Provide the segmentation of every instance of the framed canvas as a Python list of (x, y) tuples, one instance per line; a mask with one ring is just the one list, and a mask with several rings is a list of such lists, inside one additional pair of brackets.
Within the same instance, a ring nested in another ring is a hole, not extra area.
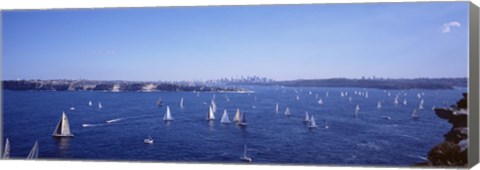
[(73, 163), (100, 162), (175, 164), (246, 168), (250, 165), (326, 167), (370, 167), (469, 168), (478, 163), (479, 141), (479, 9), (474, 3), (466, 1), (446, 2), (396, 2), (350, 3), (190, 5), (150, 6), (130, 6), (95, 8), (1, 9), (2, 54), (1, 159), (0, 163), (30, 159), (60, 162), (69, 161)]

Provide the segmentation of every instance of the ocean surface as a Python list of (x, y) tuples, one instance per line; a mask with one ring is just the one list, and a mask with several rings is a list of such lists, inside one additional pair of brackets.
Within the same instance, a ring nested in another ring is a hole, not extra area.
[[(354, 88), (308, 88), (247, 86), (253, 93), (175, 92), (109, 92), (87, 91), (3, 91), (3, 141), (8, 137), (11, 147), (11, 159), (25, 159), (36, 140), (39, 144), (39, 159), (72, 160), (90, 160), (162, 162), (242, 163), (239, 158), (243, 155), (244, 145), (247, 145), (247, 155), (257, 164), (303, 164), (332, 165), (387, 165), (406, 166), (425, 161), (429, 149), (443, 141), (443, 135), (452, 127), (448, 122), (437, 117), (431, 107), (447, 107), (456, 103), (468, 89), (462, 87), (451, 90), (389, 90)], [(52, 134), (64, 110), (67, 115), (74, 138), (53, 138)], [(231, 121), (238, 107), (246, 116), (248, 127), (242, 128), (233, 123), (224, 125), (219, 122), (225, 108)], [(209, 123), (205, 118), (212, 98), (217, 106), (216, 119)], [(306, 111), (315, 117), (318, 128), (310, 130), (303, 121)], [(174, 121), (169, 123), (163, 122), (166, 106), (170, 107)], [(153, 144), (144, 144), (143, 140), (149, 135), (155, 140)], [(411, 116), (414, 109), (418, 110), (419, 119), (415, 120)], [(160, 96), (164, 102), (163, 108), (155, 104)], [(424, 100), (424, 110), (417, 109), (422, 99)], [(353, 116), (357, 104), (360, 108), (356, 118)], [(287, 106), (292, 114), (288, 117), (284, 113)], [(184, 97), (184, 108), (180, 108), (180, 99)], [(398, 96), (398, 105), (394, 105), (394, 98)], [(275, 113), (276, 102), (279, 106), (279, 112)], [(380, 100), (382, 108), (378, 110), (377, 105)], [(98, 102), (102, 103), (102, 109), (97, 108)], [(94, 103), (91, 107), (87, 104), (90, 100)], [(407, 105), (403, 105), (403, 99), (407, 99)], [(317, 103), (322, 98), (323, 104)]]

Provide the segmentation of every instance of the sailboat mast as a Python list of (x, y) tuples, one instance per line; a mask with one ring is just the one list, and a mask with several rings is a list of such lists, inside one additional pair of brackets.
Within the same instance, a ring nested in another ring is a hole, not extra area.
[(27, 159), (37, 159), (38, 157), (38, 141), (36, 141), (32, 149), (27, 157)]
[(8, 138), (7, 137), (6, 142), (3, 155), (2, 158), (3, 159), (8, 159), (10, 156), (10, 146)]
[(244, 146), (244, 157), (246, 157), (246, 152), (247, 148), (245, 144)]

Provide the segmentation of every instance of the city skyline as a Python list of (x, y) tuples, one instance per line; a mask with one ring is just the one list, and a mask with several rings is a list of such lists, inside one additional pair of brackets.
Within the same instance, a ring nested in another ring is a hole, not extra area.
[(3, 39), (3, 79), (75, 79), (153, 81), (209, 80), (240, 76), (254, 75), (280, 80), (372, 77), (398, 78), (445, 77), (468, 77), (468, 17), (468, 2), (438, 2), (431, 3), (330, 4), (302, 5), (223, 6), (197, 7), (123, 8), (102, 9), (24, 10), (2, 11)]

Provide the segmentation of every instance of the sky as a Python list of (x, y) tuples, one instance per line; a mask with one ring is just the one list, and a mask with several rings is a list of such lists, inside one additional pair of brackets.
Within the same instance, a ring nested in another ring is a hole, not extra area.
[(135, 8), (40, 10), (2, 10), (2, 75), (4, 80), (21, 79), (75, 79), (152, 81), (205, 80), (253, 75), (280, 80), (336, 78), (382, 77), (386, 78), (453, 77), (468, 77), (468, 2), (430, 2), (422, 3), (321, 4), (309, 5), (218, 6)]

